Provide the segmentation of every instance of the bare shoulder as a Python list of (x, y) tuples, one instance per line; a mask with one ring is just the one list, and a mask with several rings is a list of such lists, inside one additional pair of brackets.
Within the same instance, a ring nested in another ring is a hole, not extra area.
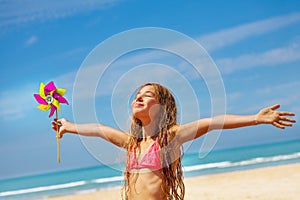
[(181, 145), (181, 143), (179, 139), (180, 138), (178, 134), (179, 130), (180, 130), (180, 126), (182, 125), (179, 124), (177, 124), (173, 126), (169, 129), (169, 132), (173, 134), (174, 136), (174, 138), (172, 139), (174, 143), (172, 143), (177, 145), (174, 145), (180, 147)]
[(174, 131), (176, 131), (176, 140), (181, 144), (195, 139), (203, 135), (209, 131), (209, 127), (211, 123), (211, 118), (205, 118), (203, 119), (202, 119), (194, 121), (184, 124), (178, 124), (175, 126), (174, 127)]
[(168, 130), (171, 132), (175, 133), (175, 135), (178, 131), (180, 127), (180, 124), (177, 124), (173, 126)]

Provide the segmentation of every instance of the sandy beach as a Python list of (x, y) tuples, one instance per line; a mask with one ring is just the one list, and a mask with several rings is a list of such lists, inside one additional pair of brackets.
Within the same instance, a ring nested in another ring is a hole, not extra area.
[[(186, 200), (194, 200), (198, 199), (209, 200), (281, 200), (299, 200), (300, 196), (300, 163), (298, 164), (293, 164), (270, 167), (248, 170), (232, 172), (187, 178), (185, 179), (186, 191)], [(115, 189), (101, 190), (94, 192), (83, 194), (58, 197), (47, 199), (50, 200), (83, 200), (81, 199), (90, 200), (100, 199), (111, 200), (120, 200), (121, 188), (117, 188)]]

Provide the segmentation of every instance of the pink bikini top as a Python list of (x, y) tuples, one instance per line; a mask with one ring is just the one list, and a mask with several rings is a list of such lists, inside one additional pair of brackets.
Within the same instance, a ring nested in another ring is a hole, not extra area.
[(136, 169), (148, 168), (157, 170), (161, 169), (161, 165), (160, 152), (159, 145), (157, 140), (155, 140), (155, 141), (150, 147), (146, 153), (146, 155), (145, 153), (137, 163), (137, 159), (135, 151), (131, 151), (129, 157), (129, 161), (127, 166), (127, 170)]

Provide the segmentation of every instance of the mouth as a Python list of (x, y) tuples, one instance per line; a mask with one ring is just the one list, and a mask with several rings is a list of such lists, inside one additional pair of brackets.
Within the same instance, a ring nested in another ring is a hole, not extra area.
[(134, 107), (140, 107), (144, 106), (143, 103), (140, 103), (136, 102), (135, 104), (134, 102)]

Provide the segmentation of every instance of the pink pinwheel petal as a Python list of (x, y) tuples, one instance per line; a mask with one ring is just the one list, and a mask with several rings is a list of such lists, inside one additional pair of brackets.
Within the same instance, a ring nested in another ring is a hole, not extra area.
[(60, 99), (60, 103), (62, 103), (69, 104), (67, 100), (65, 100), (67, 99), (61, 96)]
[(46, 101), (38, 94), (34, 94), (34, 96), (38, 103), (45, 105), (48, 105)]
[(57, 94), (59, 93), (54, 92), (53, 94), (53, 98), (57, 99), (58, 100), (59, 99), (61, 95)]
[(51, 104), (51, 110), (50, 111), (49, 118), (53, 116), (54, 112), (56, 111), (56, 107), (55, 106)]
[(44, 90), (46, 95), (50, 94), (48, 93), (55, 90), (56, 90), (56, 88), (53, 81), (50, 82), (45, 86)]
[(53, 93), (53, 97), (59, 101), (60, 103), (64, 103), (68, 104), (68, 101), (62, 96), (55, 92)]

